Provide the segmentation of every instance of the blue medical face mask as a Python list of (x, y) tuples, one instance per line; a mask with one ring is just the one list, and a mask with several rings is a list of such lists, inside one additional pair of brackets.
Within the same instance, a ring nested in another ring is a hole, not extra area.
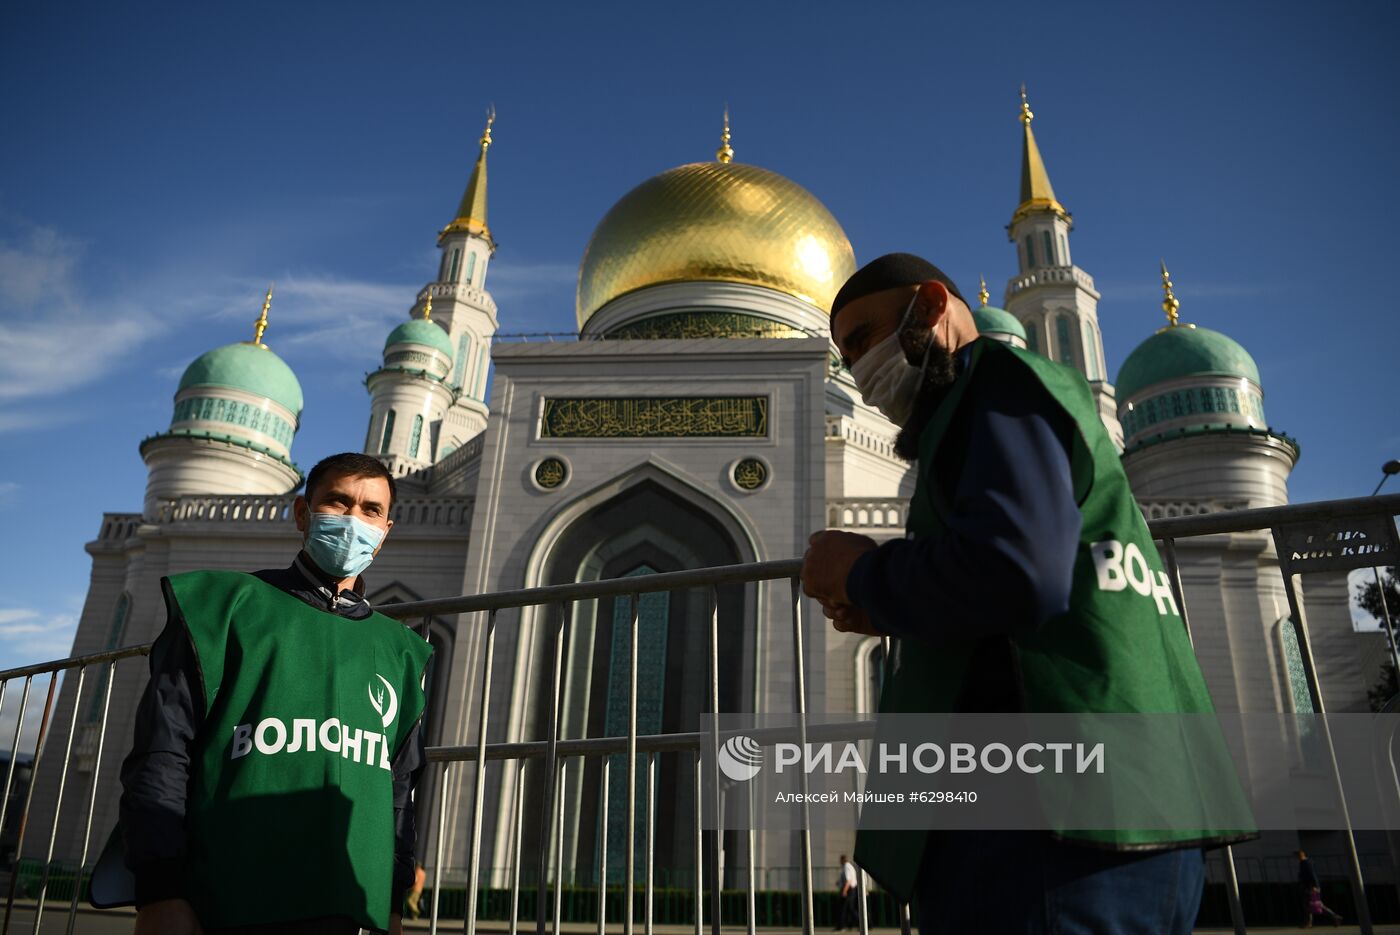
[(311, 512), (305, 545), (306, 551), (321, 570), (340, 579), (358, 575), (372, 563), (374, 554), (385, 534), (385, 530), (348, 515)]

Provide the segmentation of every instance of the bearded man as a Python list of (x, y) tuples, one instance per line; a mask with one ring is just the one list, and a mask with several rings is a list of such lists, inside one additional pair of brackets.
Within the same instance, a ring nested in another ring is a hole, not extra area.
[[(1213, 708), (1177, 609), (1130, 589), (1106, 589), (1096, 572), (1092, 549), (1111, 543), (1140, 551), (1154, 582), (1166, 582), (1159, 557), (1086, 381), (1079, 373), (1037, 354), (980, 337), (967, 304), (953, 281), (930, 262), (905, 253), (874, 259), (854, 274), (832, 302), (831, 334), (864, 399), (901, 427), (894, 450), (917, 466), (906, 537), (880, 544), (864, 536), (829, 530), (812, 535), (801, 573), (805, 593), (819, 600), (836, 630), (893, 637), (880, 703), (880, 712), (1210, 712)], [(863, 831), (857, 836), (856, 859), (888, 891), (917, 903), (921, 933), (1191, 932), (1205, 880), (1202, 846), (1250, 836), (1231, 832), (1131, 831)]]

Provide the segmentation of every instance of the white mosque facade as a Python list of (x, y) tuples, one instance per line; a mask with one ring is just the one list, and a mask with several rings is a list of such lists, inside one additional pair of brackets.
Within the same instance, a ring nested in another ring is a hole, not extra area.
[[(812, 194), (777, 173), (734, 161), (727, 130), (717, 159), (666, 170), (627, 193), (599, 223), (580, 264), (577, 341), (494, 341), (499, 314), (487, 286), (496, 246), (486, 219), (488, 128), (457, 216), (439, 233), (440, 265), (386, 341), (382, 366), (370, 375), (365, 450), (387, 463), (401, 486), (393, 536), (367, 576), (372, 602), (410, 600), (800, 556), (811, 531), (832, 526), (884, 538), (902, 534), (911, 479), (892, 449), (895, 428), (862, 400), (831, 354), (826, 309), (857, 260), (840, 224)], [(1170, 323), (1139, 346), (1109, 383), (1093, 278), (1070, 259), (1071, 217), (1054, 195), (1023, 102), (1021, 200), (1007, 229), (1019, 262), (1000, 309), (989, 306), (985, 284), (974, 316), (982, 332), (1075, 366), (1088, 378), (1144, 510), (1152, 517), (1284, 504), (1298, 446), (1264, 418), (1262, 376), (1244, 348), (1225, 334), (1179, 322), (1164, 268)], [(107, 513), (89, 550), (93, 572), (72, 655), (147, 642), (164, 626), (159, 577), (209, 566), (248, 570), (288, 563), (297, 543), (289, 506), (302, 477), (291, 456), (303, 398), (294, 372), (262, 342), (267, 306), (253, 341), (215, 348), (192, 363), (177, 386), (170, 427), (140, 443), (150, 476), (140, 513)], [(1184, 540), (1178, 545), (1195, 644), (1218, 708), (1225, 711), (1289, 711), (1306, 701), (1271, 539), (1263, 532)], [(722, 710), (791, 711), (795, 676), (787, 582), (720, 590)], [(705, 594), (678, 592), (641, 601), (639, 732), (693, 730), (705, 696)], [(608, 600), (574, 605), (563, 667), (562, 737), (616, 736), (627, 724), (611, 674), (626, 653), (625, 605)], [(101, 773), (93, 834), (98, 847), (117, 818), (118, 773), (146, 670), (140, 662), (116, 667), (106, 743), (98, 747), (104, 672), (65, 681), (54, 723), (76, 717), (73, 770)], [(496, 646), (489, 741), (542, 738), (551, 622), (543, 611), (503, 612)], [(1343, 577), (1305, 580), (1309, 624), (1331, 711), (1364, 710), (1385, 648), (1379, 635), (1353, 633)], [(485, 620), (476, 615), (417, 623), (436, 647), (426, 738), (434, 746), (475, 743)], [(881, 656), (875, 639), (838, 633), (808, 604), (805, 631), (808, 709), (832, 714), (873, 710)], [(430, 855), (446, 801), (448, 866), (464, 865), (472, 794), (469, 770), (457, 770), (444, 791), (432, 780), (419, 792), (420, 847)], [(597, 871), (597, 761), (565, 784), (564, 863), (581, 882)], [(663, 759), (657, 865), (693, 867), (686, 778)], [(522, 792), (511, 769), (489, 771), (483, 860), (498, 872), (512, 860), (505, 824)], [(64, 805), (56, 854), (76, 858), (82, 846), (81, 810)], [(795, 866), (791, 840), (764, 835), (759, 858), (767, 866)], [(41, 774), (34, 799), (40, 815), (52, 815), (55, 781)], [(849, 839), (818, 839), (817, 862), (832, 864)], [(526, 855), (538, 836), (538, 814), (526, 816)], [(621, 813), (615, 781), (609, 814)]]

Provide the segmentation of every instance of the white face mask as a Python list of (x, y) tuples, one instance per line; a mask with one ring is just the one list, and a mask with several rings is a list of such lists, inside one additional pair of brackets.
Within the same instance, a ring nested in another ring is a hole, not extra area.
[(899, 335), (917, 298), (917, 294), (910, 301), (896, 329), (886, 338), (869, 349), (849, 370), (866, 404), (875, 407), (894, 423), (902, 427), (910, 417), (922, 382), (929, 355), (925, 352), (923, 366), (917, 367), (909, 364), (899, 343)]

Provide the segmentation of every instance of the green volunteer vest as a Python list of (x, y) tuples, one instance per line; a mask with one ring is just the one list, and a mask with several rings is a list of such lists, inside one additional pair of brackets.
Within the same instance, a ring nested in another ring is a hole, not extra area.
[[(1037, 631), (1010, 637), (1027, 713), (1212, 713), (1214, 708), (1180, 616), (1173, 604), (1113, 578), (1114, 590), (1102, 588), (1091, 549), (1096, 544), (1116, 542), (1121, 555), (1134, 547), (1156, 587), (1165, 588), (1164, 566), (1131, 490), (1117, 451), (1101, 421), (1090, 387), (1078, 372), (1035, 353), (985, 338), (973, 342), (970, 361), (920, 435), (918, 477), (906, 528), (913, 537), (941, 535), (949, 507), (946, 494), (936, 486), (936, 469), (947, 458), (960, 465), (966, 453), (942, 442), (971, 382), (1026, 371), (1053, 397), (1078, 427), (1071, 454), (1071, 473), (1082, 522), (1068, 612), (1053, 618)], [(953, 712), (978, 640), (926, 642), (893, 639), (880, 701), (880, 713)], [(862, 829), (857, 836), (856, 859), (883, 887), (904, 899), (910, 899), (929, 831)], [(1119, 850), (1150, 850), (1244, 839), (1254, 835), (1243, 831), (1065, 830), (1051, 832), (1062, 839)]]
[(388, 928), (394, 847), (392, 761), (425, 708), (420, 679), (432, 648), (399, 622), (377, 613), (364, 620), (351, 620), (318, 610), (249, 574), (202, 571), (172, 576), (163, 582), (168, 608), (184, 617), (198, 660), (205, 696), (205, 722), (193, 751), (187, 815), (188, 843), (186, 882), (189, 899), (205, 929), (336, 915), (348, 916), (367, 929)]

